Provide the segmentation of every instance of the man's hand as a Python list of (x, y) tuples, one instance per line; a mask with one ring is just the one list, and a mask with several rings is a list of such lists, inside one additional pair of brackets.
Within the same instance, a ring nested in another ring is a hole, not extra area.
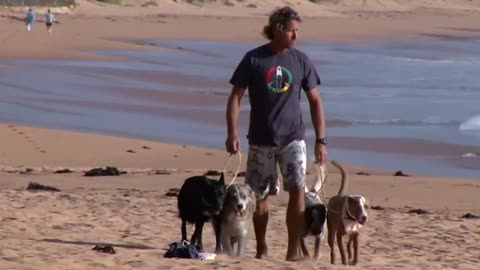
[(328, 159), (327, 158), (328, 153), (326, 145), (318, 143), (315, 143), (315, 158), (316, 162), (324, 162)]
[(230, 137), (227, 137), (226, 144), (225, 142), (227, 152), (231, 153), (229, 154), (234, 154), (238, 152), (240, 149), (240, 143), (236, 136), (231, 136), (233, 137), (228, 136)]

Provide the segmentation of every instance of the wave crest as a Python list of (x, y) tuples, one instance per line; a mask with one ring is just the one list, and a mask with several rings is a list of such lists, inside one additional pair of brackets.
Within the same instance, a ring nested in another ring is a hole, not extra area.
[(476, 115), (468, 119), (460, 124), (460, 130), (463, 131), (480, 131), (480, 115)]

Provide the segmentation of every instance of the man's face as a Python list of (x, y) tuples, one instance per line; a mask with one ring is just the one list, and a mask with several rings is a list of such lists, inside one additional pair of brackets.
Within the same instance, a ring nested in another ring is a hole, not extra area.
[(300, 27), (300, 23), (296, 20), (289, 20), (286, 24), (284, 29), (282, 30), (278, 30), (277, 33), (277, 38), (278, 42), (286, 48), (292, 48), (295, 44), (296, 41), (298, 37), (298, 32)]

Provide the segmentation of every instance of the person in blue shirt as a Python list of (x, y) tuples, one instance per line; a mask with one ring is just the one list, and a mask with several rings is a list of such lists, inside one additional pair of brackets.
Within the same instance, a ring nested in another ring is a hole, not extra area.
[(29, 10), (26, 16), (25, 23), (26, 23), (27, 29), (28, 31), (32, 31), (33, 25), (33, 24), (35, 21), (35, 13), (34, 13), (32, 8), (29, 8)]
[(325, 116), (323, 109), (323, 101), (317, 88), (320, 83), (320, 78), (313, 63), (305, 53), (294, 47), (298, 37), (301, 19), (298, 13), (290, 7), (283, 7), (275, 10), (269, 19), (269, 23), (265, 27), (263, 33), (269, 42), (247, 52), (236, 68), (230, 80), (232, 88), (228, 101), (226, 116), (227, 124), (227, 138), (225, 143), (227, 151), (232, 154), (240, 150), (240, 142), (237, 131), (241, 100), (247, 89), (250, 106), (250, 117), (248, 133), (248, 155), (245, 176), (245, 182), (252, 187), (258, 197), (257, 209), (254, 215), (253, 221), (257, 243), (256, 259), (267, 255), (266, 233), (269, 216), (268, 197), (277, 194), (279, 189), (277, 167), (282, 174), (284, 190), (289, 192), (286, 223), (288, 232), (288, 239), (286, 260), (294, 261), (302, 258), (300, 251), (300, 230), (304, 225), (303, 213), (305, 208), (304, 191), (307, 159), (305, 138), (306, 128), (302, 115), (301, 96), (305, 95), (309, 105), (316, 139), (313, 147), (316, 161), (321, 162), (327, 160)]

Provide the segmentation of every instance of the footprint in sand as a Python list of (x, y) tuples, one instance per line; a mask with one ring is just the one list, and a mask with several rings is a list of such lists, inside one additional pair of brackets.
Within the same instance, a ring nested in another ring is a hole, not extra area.
[(144, 261), (128, 261), (126, 264), (131, 267), (134, 268), (139, 268), (147, 265), (146, 264)]
[(35, 150), (36, 150), (42, 153), (46, 153), (47, 152), (40, 147), (39, 146), (35, 146)]

